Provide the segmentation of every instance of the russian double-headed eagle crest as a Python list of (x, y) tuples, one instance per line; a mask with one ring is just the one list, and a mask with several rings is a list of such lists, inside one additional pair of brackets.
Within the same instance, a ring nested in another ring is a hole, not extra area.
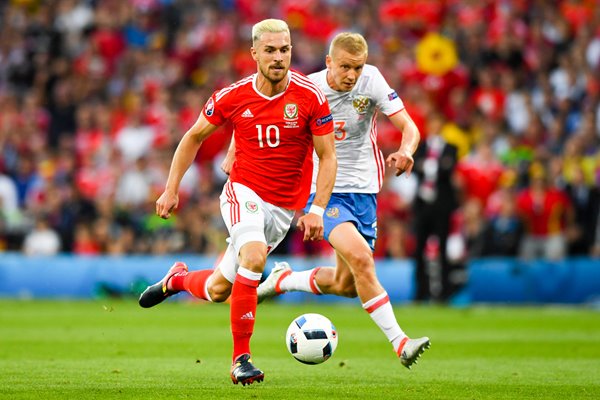
[(366, 113), (370, 103), (370, 99), (365, 96), (359, 95), (355, 97), (354, 96), (352, 103), (354, 108), (358, 114), (362, 114)]

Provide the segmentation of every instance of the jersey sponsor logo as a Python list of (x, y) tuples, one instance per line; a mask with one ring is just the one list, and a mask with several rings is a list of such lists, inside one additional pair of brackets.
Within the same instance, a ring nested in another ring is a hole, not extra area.
[(316, 125), (319, 126), (323, 125), (324, 124), (333, 120), (333, 118), (332, 114), (328, 114), (327, 116), (320, 118), (316, 120)]
[(205, 106), (205, 114), (208, 116), (212, 116), (214, 112), (214, 101), (212, 97), (208, 100), (208, 101)]
[(247, 201), (245, 204), (246, 209), (251, 213), (257, 213), (258, 211), (258, 204), (252, 201)]
[(393, 101), (393, 100), (398, 98), (398, 93), (397, 95), (396, 91), (391, 92), (393, 93), (388, 94), (388, 99), (389, 101)]
[(293, 103), (289, 103), (285, 105), (284, 110), (284, 119), (287, 120), (294, 120), (298, 118), (298, 108), (297, 104)]
[(254, 116), (250, 110), (248, 109), (246, 109), (242, 114), (241, 116), (244, 118), (253, 118)]
[(353, 107), (358, 114), (364, 114), (366, 113), (370, 103), (370, 99), (369, 98), (365, 96), (360, 95), (355, 97), (354, 98), (352, 103)]
[(327, 208), (326, 212), (326, 216), (332, 218), (338, 218), (339, 216), (339, 209), (336, 207), (330, 207), (332, 208)]

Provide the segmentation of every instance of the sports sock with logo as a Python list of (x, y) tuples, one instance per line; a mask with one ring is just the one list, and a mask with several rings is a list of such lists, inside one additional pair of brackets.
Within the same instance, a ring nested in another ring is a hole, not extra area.
[(257, 290), (262, 274), (254, 272), (240, 266), (233, 284), (231, 295), (230, 314), (231, 328), (233, 339), (233, 361), (240, 355), (246, 353), (250, 354), (250, 341), (254, 328), (257, 305)]

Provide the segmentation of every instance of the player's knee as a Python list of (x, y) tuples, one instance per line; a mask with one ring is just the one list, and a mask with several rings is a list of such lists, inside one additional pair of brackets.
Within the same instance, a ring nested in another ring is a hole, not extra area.
[(367, 285), (378, 280), (376, 275), (374, 259), (370, 253), (360, 253), (355, 255), (351, 261), (352, 268), (352, 272), (354, 279), (354, 287), (361, 287)]
[(356, 288), (354, 284), (350, 284), (352, 285), (347, 285), (340, 287), (340, 295), (344, 297), (351, 298), (356, 298), (358, 295)]
[(337, 281), (334, 286), (334, 291), (337, 295), (350, 298), (354, 298), (358, 296), (354, 280), (350, 276), (349, 279), (342, 279), (341, 281)]
[(231, 291), (231, 284), (216, 284), (214, 285), (209, 285), (208, 290), (212, 302), (219, 303), (226, 301), (230, 295)]
[(257, 272), (263, 272), (266, 261), (266, 255), (261, 252), (255, 251), (254, 252), (250, 252), (246, 254), (242, 257), (240, 265), (252, 271)]
[(349, 258), (349, 262), (351, 265), (354, 276), (357, 276), (359, 274), (364, 273), (368, 274), (373, 272), (375, 268), (373, 256), (370, 252), (362, 251), (351, 254)]

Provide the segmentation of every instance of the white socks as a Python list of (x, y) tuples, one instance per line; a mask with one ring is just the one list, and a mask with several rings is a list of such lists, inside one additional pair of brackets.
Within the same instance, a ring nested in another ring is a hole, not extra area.
[(319, 267), (304, 271), (293, 272), (282, 280), (279, 286), (280, 290), (284, 292), (293, 291), (300, 291), (317, 294), (322, 294), (321, 290), (314, 281), (314, 277), (316, 273), (320, 267)]
[(369, 314), (373, 320), (386, 336), (393, 346), (396, 353), (401, 341), (407, 336), (400, 327), (395, 317), (387, 292), (384, 292), (361, 305)]

